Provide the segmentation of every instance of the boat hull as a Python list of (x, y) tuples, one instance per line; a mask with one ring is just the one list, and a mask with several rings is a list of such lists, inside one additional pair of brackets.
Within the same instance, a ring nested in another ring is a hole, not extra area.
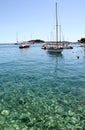
[(21, 49), (25, 48), (29, 48), (29, 45), (20, 45), (19, 48)]
[(48, 51), (53, 52), (60, 53), (64, 50), (63, 49), (62, 47), (57, 45), (58, 46), (54, 45), (52, 46), (53, 45), (49, 45), (47, 48)]

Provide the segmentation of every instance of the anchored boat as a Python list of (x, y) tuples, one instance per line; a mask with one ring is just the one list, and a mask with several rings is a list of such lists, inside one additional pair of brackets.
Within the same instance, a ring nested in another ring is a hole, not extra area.
[(57, 11), (57, 2), (56, 5), (56, 43), (54, 44), (50, 43), (52, 44), (47, 45), (47, 50), (51, 52), (56, 52), (61, 53), (63, 51), (63, 47), (61, 45), (58, 41), (58, 24)]
[(25, 48), (29, 48), (30, 46), (31, 45), (27, 42), (21, 42), (19, 45), (19, 47), (20, 49)]

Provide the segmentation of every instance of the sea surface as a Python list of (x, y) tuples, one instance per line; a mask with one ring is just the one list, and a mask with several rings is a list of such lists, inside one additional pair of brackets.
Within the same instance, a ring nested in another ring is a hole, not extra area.
[(51, 53), (50, 53), (46, 50), (41, 49), (41, 44), (33, 44), (28, 48), (23, 49), (19, 49), (18, 45), (9, 44), (5, 45), (1, 44), (0, 47), (0, 130), (85, 130), (85, 48), (80, 46), (79, 44), (72, 44), (73, 48), (74, 49), (64, 49), (62, 53), (61, 54)]

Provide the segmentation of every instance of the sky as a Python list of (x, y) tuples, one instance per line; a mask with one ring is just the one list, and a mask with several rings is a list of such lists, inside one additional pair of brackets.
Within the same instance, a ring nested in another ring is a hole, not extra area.
[(18, 40), (20, 41), (25, 40), (39, 39), (47, 41), (56, 39), (56, 7), (55, 5), (57, 1), (57, 6), (58, 22), (59, 28), (61, 25), (61, 40), (70, 41), (76, 42), (78, 40), (82, 37), (85, 37), (85, 0), (0, 0), (0, 43), (15, 43), (17, 39)]

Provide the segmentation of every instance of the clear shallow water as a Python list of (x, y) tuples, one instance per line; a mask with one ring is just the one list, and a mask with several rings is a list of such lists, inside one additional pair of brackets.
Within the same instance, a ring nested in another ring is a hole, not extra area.
[[(63, 50), (62, 54), (49, 53), (45, 50), (41, 50), (41, 45), (32, 45), (30, 48), (26, 49), (19, 49), (17, 45), (0, 45), (0, 129), (3, 130), (84, 130), (85, 128), (85, 53), (84, 48), (80, 47), (78, 46), (80, 45), (73, 45), (75, 49), (71, 49)], [(77, 59), (77, 56), (79, 56), (79, 59)]]

